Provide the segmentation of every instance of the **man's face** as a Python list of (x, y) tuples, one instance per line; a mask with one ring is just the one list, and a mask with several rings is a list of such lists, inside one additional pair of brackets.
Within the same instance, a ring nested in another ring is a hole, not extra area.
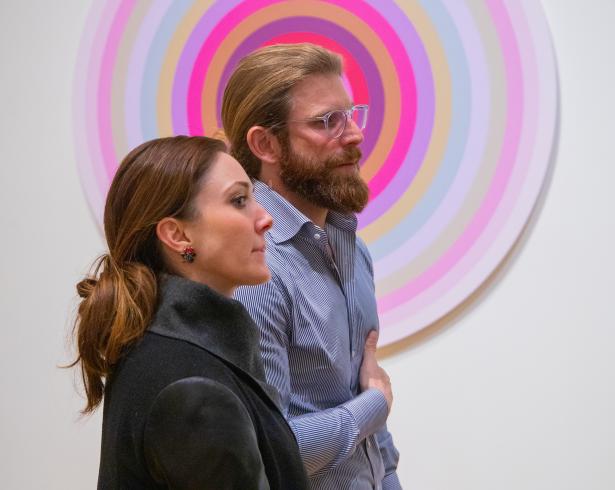
[(297, 122), (317, 116), (321, 116), (333, 110), (346, 109), (351, 107), (352, 103), (342, 84), (341, 78), (335, 75), (314, 75), (307, 78), (292, 89), (292, 104), (289, 116), (288, 137), (282, 139), (282, 157), (280, 165), (280, 177), (286, 188), (314, 204), (320, 207), (341, 212), (360, 212), (366, 205), (369, 198), (369, 189), (360, 176), (358, 163), (361, 156), (358, 146), (363, 140), (362, 132), (350, 119), (340, 138), (330, 138), (321, 121), (309, 122)]

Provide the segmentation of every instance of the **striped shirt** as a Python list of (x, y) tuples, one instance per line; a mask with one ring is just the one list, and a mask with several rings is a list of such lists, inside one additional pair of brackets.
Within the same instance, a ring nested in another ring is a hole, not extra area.
[(320, 490), (367, 489), (401, 489), (396, 473), (398, 453), (385, 426), (388, 409), (383, 393), (373, 388), (360, 393), (359, 374), (367, 333), (378, 326), (371, 257), (365, 245), (356, 235), (357, 220), (355, 216), (329, 212), (324, 230), (314, 224), (285, 199), (257, 179), (254, 183), (254, 196), (273, 217), (274, 227), (266, 234), (267, 248), (266, 256), (273, 278), (265, 284), (238, 288), (235, 297), (244, 304), (261, 330), (261, 348), (267, 380), (279, 390), (283, 410), (295, 435), (310, 478), (311, 488)]

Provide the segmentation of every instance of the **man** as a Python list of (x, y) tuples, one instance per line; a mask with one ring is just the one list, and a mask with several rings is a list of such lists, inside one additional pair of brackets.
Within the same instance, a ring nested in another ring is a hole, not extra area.
[(393, 400), (389, 379), (375, 359), (378, 325), (371, 258), (365, 245), (356, 235), (357, 220), (353, 213), (361, 211), (368, 202), (368, 187), (359, 175), (360, 145), (367, 116), (367, 106), (353, 104), (342, 83), (342, 64), (338, 55), (311, 44), (266, 46), (243, 59), (233, 73), (224, 93), (222, 115), (225, 133), (231, 144), (231, 151), (254, 180), (254, 196), (274, 218), (274, 228), (266, 235), (267, 259), (272, 275), (271, 281), (261, 286), (239, 288), (237, 294), (261, 329), (261, 348), (268, 381), (279, 390), (283, 409), (296, 436), (313, 489), (400, 489), (396, 471), (398, 453), (384, 425)]

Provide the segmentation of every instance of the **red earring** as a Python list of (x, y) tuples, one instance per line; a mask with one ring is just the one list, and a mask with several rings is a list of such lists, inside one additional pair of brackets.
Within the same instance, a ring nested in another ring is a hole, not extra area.
[(196, 254), (193, 248), (189, 246), (186, 246), (181, 254), (181, 255), (185, 262), (189, 263), (193, 263), (195, 256), (196, 258)]

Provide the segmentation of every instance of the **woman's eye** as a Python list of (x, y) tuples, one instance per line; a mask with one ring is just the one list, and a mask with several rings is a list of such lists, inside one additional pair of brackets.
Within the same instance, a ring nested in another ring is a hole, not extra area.
[(233, 198), (232, 200), (232, 204), (238, 208), (242, 208), (246, 206), (247, 197), (243, 195), (242, 196), (238, 196)]

